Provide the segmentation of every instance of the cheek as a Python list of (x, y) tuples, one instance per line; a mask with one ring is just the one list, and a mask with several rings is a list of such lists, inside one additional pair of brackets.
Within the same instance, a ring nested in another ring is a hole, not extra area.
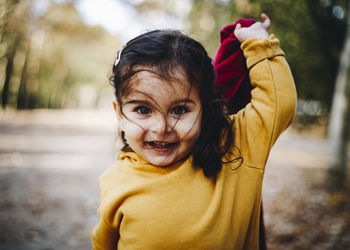
[(192, 119), (188, 121), (184, 121), (181, 125), (181, 132), (180, 132), (183, 137), (190, 139), (195, 139), (199, 136), (201, 128), (201, 119), (196, 117), (196, 119)]
[(143, 129), (142, 124), (137, 124), (124, 119), (121, 123), (120, 129), (125, 132), (125, 138), (128, 140), (136, 140), (142, 137), (144, 133), (145, 130)]

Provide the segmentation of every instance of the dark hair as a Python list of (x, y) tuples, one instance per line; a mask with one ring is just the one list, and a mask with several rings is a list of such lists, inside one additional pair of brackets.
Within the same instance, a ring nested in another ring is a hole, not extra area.
[(173, 71), (179, 69), (184, 72), (189, 82), (197, 89), (202, 105), (202, 116), (201, 133), (193, 149), (193, 153), (194, 165), (202, 168), (204, 173), (207, 177), (214, 176), (220, 171), (222, 164), (222, 158), (233, 144), (233, 134), (230, 120), (224, 113), (221, 101), (216, 93), (214, 84), (216, 78), (211, 59), (204, 48), (200, 43), (176, 30), (155, 30), (141, 35), (129, 41), (121, 51), (119, 56), (120, 60), (117, 64), (113, 66), (113, 74), (111, 81), (115, 90), (115, 95), (120, 106), (121, 104), (121, 98), (129, 93), (130, 86), (127, 84), (131, 77), (140, 71), (140, 66), (154, 70), (162, 79), (169, 80), (174, 78)]

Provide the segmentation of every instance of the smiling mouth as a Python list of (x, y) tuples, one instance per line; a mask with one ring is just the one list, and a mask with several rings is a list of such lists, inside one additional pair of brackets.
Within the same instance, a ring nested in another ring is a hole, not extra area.
[(174, 143), (162, 142), (153, 141), (151, 142), (147, 142), (147, 144), (151, 146), (153, 148), (161, 150), (165, 150), (169, 149), (177, 144), (178, 143)]

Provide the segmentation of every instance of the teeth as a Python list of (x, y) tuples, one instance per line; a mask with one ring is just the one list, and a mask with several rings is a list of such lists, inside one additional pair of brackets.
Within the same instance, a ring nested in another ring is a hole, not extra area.
[(149, 144), (155, 146), (155, 147), (164, 148), (173, 146), (175, 143), (169, 142), (153, 141), (152, 142), (148, 142)]
[(168, 145), (168, 143), (164, 142), (152, 142), (157, 145), (162, 146)]

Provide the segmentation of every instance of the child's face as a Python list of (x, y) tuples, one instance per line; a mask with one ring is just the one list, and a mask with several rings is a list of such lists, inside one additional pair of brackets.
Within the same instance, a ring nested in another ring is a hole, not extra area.
[(185, 77), (178, 72), (176, 75), (177, 81), (168, 82), (160, 78), (156, 75), (148, 71), (141, 71), (130, 80), (131, 89), (126, 97), (121, 99), (123, 115), (119, 111), (119, 122), (121, 130), (125, 132), (125, 138), (128, 144), (137, 154), (150, 163), (157, 166), (168, 166), (181, 160), (190, 153), (200, 134), (201, 120), (202, 116), (201, 109), (201, 102), (196, 89), (189, 84)]

